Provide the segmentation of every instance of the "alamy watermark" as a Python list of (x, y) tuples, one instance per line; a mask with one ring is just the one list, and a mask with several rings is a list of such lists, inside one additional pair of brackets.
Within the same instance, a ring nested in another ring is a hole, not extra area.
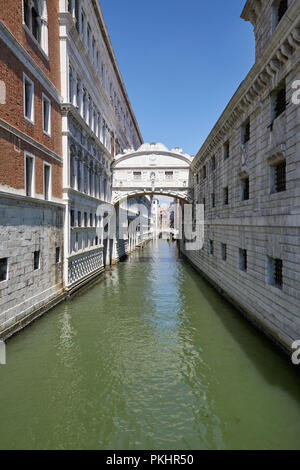
[(175, 202), (170, 205), (166, 216), (167, 220), (161, 220), (159, 227), (154, 227), (149, 225), (151, 220), (151, 210), (146, 204), (138, 203), (130, 206), (127, 199), (123, 199), (118, 207), (105, 203), (99, 204), (96, 213), (97, 217), (101, 221), (101, 225), (97, 227), (97, 237), (103, 241), (108, 239), (123, 240), (127, 240), (133, 235), (138, 233), (141, 239), (145, 239), (150, 231), (157, 231), (161, 233), (168, 234), (177, 240), (184, 240), (186, 251), (201, 250), (204, 244), (204, 206), (201, 204), (185, 204), (179, 205)]
[(297, 90), (293, 92), (292, 97), (292, 103), (296, 105), (299, 105), (300, 103), (300, 80), (295, 80), (292, 84), (292, 89)]
[(294, 350), (294, 352), (291, 357), (292, 363), (295, 365), (300, 365), (300, 340), (297, 340), (293, 342), (292, 346), (292, 350)]
[(0, 365), (6, 365), (6, 345), (4, 341), (0, 341)]

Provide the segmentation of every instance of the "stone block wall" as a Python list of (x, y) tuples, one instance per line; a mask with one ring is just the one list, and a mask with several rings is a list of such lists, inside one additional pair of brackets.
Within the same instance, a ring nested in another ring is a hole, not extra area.
[[(198, 270), (207, 278), (228, 298), (286, 350), (290, 351), (294, 340), (300, 339), (300, 106), (294, 102), (294, 82), (300, 78), (300, 38), (298, 34), (300, 22), (300, 3), (292, 3), (286, 17), (282, 19), (282, 27), (286, 32), (286, 36), (278, 29), (265, 47), (263, 55), (264, 59), (257, 62), (237, 91), (195, 158), (192, 164), (196, 202), (205, 204), (205, 240), (203, 250), (187, 251), (182, 243), (182, 251)], [(284, 85), (286, 92), (286, 107), (276, 118), (272, 111), (272, 102), (275, 91)], [(278, 191), (274, 191), (274, 167), (281, 162), (285, 163), (285, 187)], [(247, 178), (249, 182), (249, 198), (243, 199), (242, 195), (243, 181)], [(246, 122), (250, 122), (250, 135), (246, 142), (242, 141)], [(275, 270), (282, 279), (281, 285), (274, 282)], [(225, 155), (225, 143), (229, 143), (229, 157)], [(228, 201), (224, 200), (224, 189), (228, 187)], [(242, 262), (246, 250), (246, 270)], [(288, 42), (291, 46), (288, 52), (284, 45)], [(273, 56), (278, 57), (275, 68)]]
[[(14, 196), (2, 196), (0, 200), (0, 260), (7, 258), (8, 271), (6, 280), (0, 281), (0, 335), (31, 314), (61, 295), (63, 291), (63, 230), (64, 210), (63, 206), (44, 204), (36, 201)], [(39, 268), (34, 270), (34, 255), (36, 251), (40, 251)], [(59, 259), (57, 259), (57, 247), (59, 251)]]

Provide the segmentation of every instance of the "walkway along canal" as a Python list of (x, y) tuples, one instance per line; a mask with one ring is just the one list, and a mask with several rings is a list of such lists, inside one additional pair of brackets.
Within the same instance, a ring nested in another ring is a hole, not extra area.
[(176, 245), (158, 239), (105, 273), (101, 282), (69, 301), (63, 303), (7, 342), (7, 366), (0, 366), (0, 448), (117, 449), (263, 449), (300, 448), (300, 378), (285, 357), (207, 284), (189, 265), (178, 256)]

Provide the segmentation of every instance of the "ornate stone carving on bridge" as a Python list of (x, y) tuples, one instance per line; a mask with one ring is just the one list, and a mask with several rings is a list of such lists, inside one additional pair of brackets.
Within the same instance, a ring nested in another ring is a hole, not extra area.
[(125, 198), (143, 195), (158, 194), (182, 199), (188, 202), (193, 202), (192, 175), (190, 168), (193, 158), (189, 155), (183, 154), (181, 149), (177, 148), (169, 150), (162, 144), (143, 144), (137, 151), (131, 150), (117, 156), (112, 166), (113, 177), (112, 192), (112, 201), (115, 204)]

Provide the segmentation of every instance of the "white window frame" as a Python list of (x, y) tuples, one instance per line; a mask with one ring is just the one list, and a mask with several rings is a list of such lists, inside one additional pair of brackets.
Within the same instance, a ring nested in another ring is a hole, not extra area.
[[(47, 136), (51, 137), (51, 101), (48, 97), (48, 96), (43, 93), (42, 94), (42, 117), (43, 131)], [(44, 127), (44, 102), (47, 102), (49, 107), (49, 115), (48, 124), (48, 128), (47, 131)]]
[[(24, 193), (25, 191), (25, 196), (35, 198), (35, 156), (29, 152), (25, 151), (24, 152), (24, 178), (25, 186)], [(29, 196), (27, 196), (27, 190), (26, 192), (27, 185), (26, 166), (26, 158), (29, 157), (31, 158), (33, 162), (32, 169), (32, 174), (31, 191), (31, 195)]]
[[(23, 71), (23, 100), (24, 118), (33, 125), (35, 122), (35, 112), (34, 106), (35, 102), (34, 97), (34, 83)], [(26, 116), (26, 91), (25, 93), (26, 87), (26, 82), (28, 82), (31, 84), (32, 88), (32, 98), (31, 96), (32, 102), (31, 111), (31, 115), (30, 117)]]
[(47, 5), (46, 1), (41, 5), (44, 12), (42, 17), (39, 18), (43, 21), (41, 21), (40, 30), (40, 41), (37, 40), (34, 36), (32, 32), (28, 27), (25, 22), (25, 18), (24, 1), (22, 1), (22, 18), (23, 28), (30, 34), (31, 38), (38, 47), (46, 59), (49, 60), (49, 54), (48, 31), (48, 24)]
[[(43, 164), (43, 195), (45, 200), (51, 201), (52, 199), (52, 165), (44, 161)], [(48, 167), (50, 171), (49, 180), (49, 184), (48, 199), (45, 198), (45, 167)]]

